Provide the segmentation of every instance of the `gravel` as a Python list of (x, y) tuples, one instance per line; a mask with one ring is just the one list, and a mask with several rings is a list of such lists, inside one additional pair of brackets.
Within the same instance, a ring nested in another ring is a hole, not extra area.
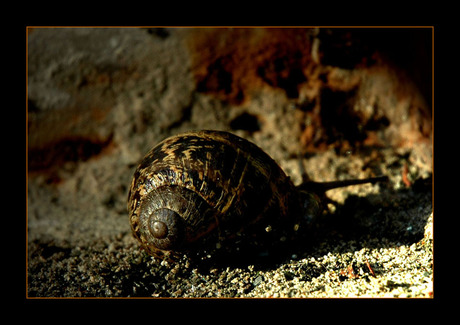
[[(429, 177), (418, 182), (411, 188), (401, 187), (393, 176), (391, 184), (357, 186), (335, 193), (335, 199), (344, 201), (320, 218), (314, 228), (314, 235), (305, 246), (293, 247), (292, 252), (280, 260), (250, 264), (197, 264), (186, 257), (175, 263), (158, 260), (141, 251), (138, 244), (131, 235), (126, 214), (122, 210), (117, 222), (112, 220), (113, 226), (103, 217), (99, 220), (93, 220), (93, 226), (99, 230), (92, 236), (89, 228), (79, 229), (79, 222), (70, 222), (68, 227), (58, 223), (37, 224), (33, 219), (29, 227), (46, 228), (51, 233), (47, 236), (40, 232), (40, 238), (34, 239), (35, 231), (30, 230), (28, 276), (28, 297), (254, 297), (258, 298), (311, 297), (433, 297), (433, 220)], [(110, 230), (103, 231), (107, 223)]]

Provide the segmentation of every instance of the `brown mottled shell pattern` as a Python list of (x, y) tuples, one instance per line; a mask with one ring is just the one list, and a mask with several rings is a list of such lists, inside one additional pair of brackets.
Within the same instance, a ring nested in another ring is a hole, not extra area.
[[(264, 151), (252, 143), (228, 132), (218, 131), (200, 131), (185, 133), (167, 138), (150, 150), (135, 171), (129, 192), (128, 207), (133, 234), (150, 255), (161, 257), (167, 256), (172, 257), (185, 253), (200, 255), (211, 255), (219, 251), (237, 251), (243, 247), (272, 246), (289, 236), (298, 228), (299, 200), (295, 186), (274, 160), (269, 157)], [(174, 224), (168, 231), (168, 238), (160, 241), (152, 235), (152, 221), (148, 220), (154, 213), (166, 216), (161, 216)]]

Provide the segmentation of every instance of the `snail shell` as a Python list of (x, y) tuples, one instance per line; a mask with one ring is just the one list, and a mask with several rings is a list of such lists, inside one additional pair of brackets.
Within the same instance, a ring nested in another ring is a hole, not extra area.
[(275, 161), (256, 145), (229, 132), (205, 130), (196, 132), (188, 132), (165, 139), (149, 151), (135, 171), (128, 197), (128, 207), (132, 232), (147, 252), (156, 257), (172, 259), (186, 253), (202, 258), (220, 253), (249, 252), (252, 248), (282, 252), (284, 248), (283, 243), (295, 237), (299, 228), (307, 226), (324, 210), (326, 200), (325, 191), (338, 187), (380, 181), (388, 178), (384, 176), (363, 179), (318, 183), (310, 180), (304, 171), (302, 184), (296, 187)]
[(167, 138), (149, 151), (135, 171), (129, 193), (128, 207), (132, 232), (147, 252), (156, 257), (173, 257), (186, 252), (195, 252), (199, 255), (212, 254), (216, 249), (227, 250), (237, 250), (242, 246), (275, 245), (293, 234), (299, 227), (299, 197), (294, 185), (274, 160), (253, 143), (227, 132), (217, 131), (201, 131), (186, 133)]

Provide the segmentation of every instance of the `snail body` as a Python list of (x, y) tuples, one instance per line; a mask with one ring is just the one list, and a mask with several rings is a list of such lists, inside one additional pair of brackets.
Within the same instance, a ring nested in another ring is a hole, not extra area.
[[(151, 149), (143, 159), (135, 171), (128, 197), (128, 208), (131, 227), (134, 235), (149, 254), (162, 258), (173, 258), (186, 253), (199, 257), (210, 256), (217, 252), (237, 252), (248, 247), (274, 247), (290, 238), (313, 217), (323, 211), (324, 205), (322, 197), (326, 190), (341, 186), (342, 182), (319, 183), (308, 181), (296, 187), (275, 161), (256, 145), (227, 131), (207, 131), (189, 132), (167, 138)], [(347, 185), (370, 182), (378, 179), (355, 180)]]

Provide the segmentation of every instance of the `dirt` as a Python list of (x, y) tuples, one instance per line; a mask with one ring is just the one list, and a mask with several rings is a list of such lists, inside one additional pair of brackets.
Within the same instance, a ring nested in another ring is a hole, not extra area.
[[(366, 296), (433, 297), (432, 204), (432, 123), (431, 28), (384, 29), (300, 28), (28, 28), (27, 187), (27, 297), (345, 297)], [(301, 181), (297, 158), (302, 155), (310, 178), (319, 181), (366, 177), (384, 174), (390, 177), (389, 183), (348, 187), (330, 191), (328, 196), (337, 202), (317, 222), (313, 236), (305, 246), (293, 247), (292, 252), (277, 261), (203, 266), (192, 263), (185, 256), (177, 265), (154, 259), (141, 250), (131, 233), (126, 209), (128, 188), (136, 166), (151, 147), (168, 136), (197, 129), (216, 129), (230, 131), (255, 143), (265, 150), (298, 185)]]

